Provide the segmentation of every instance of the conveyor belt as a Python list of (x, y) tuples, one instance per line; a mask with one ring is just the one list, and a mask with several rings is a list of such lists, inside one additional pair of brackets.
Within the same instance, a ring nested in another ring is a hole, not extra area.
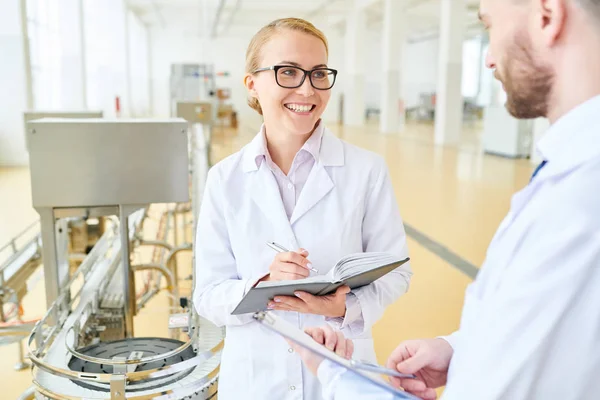
[[(148, 388), (138, 385), (136, 392), (127, 392), (127, 398), (151, 395), (157, 391), (155, 383), (160, 383), (160, 392), (165, 393), (173, 391), (168, 398), (183, 398), (206, 399), (211, 398), (216, 391), (216, 382), (220, 359), (220, 351), (213, 353), (208, 352), (218, 347), (222, 342), (224, 336), (222, 328), (218, 328), (205, 320), (201, 320), (200, 324), (198, 346), (198, 354), (208, 354), (205, 359), (193, 358), (203, 362), (195, 366), (188, 367), (185, 373), (177, 373), (177, 380), (166, 377), (157, 378), (154, 382), (142, 382)], [(68, 370), (72, 357), (67, 348), (65, 340), (68, 336), (71, 344), (73, 334), (70, 330), (86, 310), (94, 295), (95, 290), (102, 282), (115, 258), (120, 256), (120, 242), (117, 236), (112, 246), (111, 256), (98, 261), (87, 277), (77, 306), (68, 317), (43, 359), (44, 363), (61, 369)], [(34, 380), (42, 393), (48, 393), (48, 397), (38, 393), (37, 398), (52, 398), (52, 392), (68, 398), (103, 399), (110, 399), (110, 394), (106, 392), (105, 385), (94, 381), (84, 387), (66, 378), (57, 376), (41, 369), (34, 369)], [(140, 216), (135, 214), (129, 217), (130, 231), (133, 237)], [(123, 275), (118, 270), (114, 276)]]
[[(18, 249), (0, 265), (0, 283), (3, 281), (5, 285), (10, 287), (16, 277), (21, 274), (20, 281), (26, 281), (33, 272), (41, 263), (41, 238), (38, 232), (34, 237), (27, 242), (24, 246)], [(8, 244), (3, 249), (9, 248)]]

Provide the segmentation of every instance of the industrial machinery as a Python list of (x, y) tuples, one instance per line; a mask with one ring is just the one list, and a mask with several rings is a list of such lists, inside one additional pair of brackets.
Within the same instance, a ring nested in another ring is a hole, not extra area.
[[(184, 119), (155, 120), (42, 119), (27, 123), (27, 132), (30, 149), (31, 179), (33, 205), (40, 215), (40, 234), (33, 225), (31, 237), (11, 241), (9, 263), (0, 264), (0, 288), (15, 288), (15, 270), (35, 269), (43, 259), (47, 312), (33, 327), (19, 324), (16, 332), (1, 336), (19, 338), (31, 331), (27, 341), (28, 357), (31, 362), (35, 397), (39, 399), (209, 399), (216, 394), (223, 331), (197, 315), (189, 297), (179, 295), (177, 253), (191, 251), (194, 238), (188, 233), (197, 215), (197, 208), (189, 206), (191, 182), (192, 202), (198, 202), (207, 170), (205, 137), (199, 129), (190, 130)], [(163, 279), (169, 292), (171, 316), (168, 322), (172, 337), (136, 337), (132, 318), (162, 289)], [(103, 217), (102, 229), (95, 230), (99, 237), (73, 273), (69, 267), (69, 221), (81, 219), (99, 224)], [(145, 227), (152, 218), (152, 206), (175, 204), (162, 213), (156, 241), (145, 238)], [(155, 248), (151, 262), (139, 262), (135, 256), (137, 249), (148, 246)], [(173, 227), (173, 244), (167, 239)]]
[[(28, 290), (28, 284), (41, 264), (42, 243), (39, 228), (39, 222), (34, 222), (6, 244), (0, 247), (0, 345), (4, 345), (16, 343), (19, 347), (19, 359), (15, 366), (17, 370), (26, 368), (30, 365), (25, 361), (21, 342), (28, 334), (36, 321), (22, 321), (23, 308), (21, 303)], [(95, 225), (82, 218), (71, 218), (64, 222), (64, 227), (68, 233), (69, 261), (73, 266), (78, 265), (83, 257), (101, 236), (103, 227), (103, 220), (99, 220)], [(30, 121), (46, 118), (102, 118), (102, 111), (37, 111), (24, 111), (23, 117), (25, 128)], [(29, 148), (29, 140), (26, 136), (27, 147)], [(6, 313), (4, 305), (9, 306)]]
[(175, 64), (171, 65), (170, 85), (171, 116), (177, 115), (177, 102), (215, 102), (216, 87), (215, 74), (213, 65), (203, 64)]
[[(176, 107), (177, 117), (185, 119), (188, 123), (189, 142), (191, 163), (190, 169), (203, 176), (207, 173), (207, 169), (211, 164), (211, 158), (212, 122), (215, 116), (214, 106), (209, 102), (178, 101)], [(192, 211), (194, 216), (197, 216), (199, 211), (199, 200), (202, 196), (201, 188), (197, 179), (192, 179), (191, 183), (192, 197)], [(192, 157), (193, 153), (203, 153), (205, 157)]]
[[(96, 118), (103, 118), (103, 112), (99, 110), (98, 111), (88, 110), (50, 111), (34, 110), (30, 110), (23, 113), (23, 117), (25, 128), (27, 128), (27, 124), (31, 121), (46, 118), (66, 118), (73, 119)], [(27, 148), (29, 149), (28, 135), (25, 136), (26, 140)]]

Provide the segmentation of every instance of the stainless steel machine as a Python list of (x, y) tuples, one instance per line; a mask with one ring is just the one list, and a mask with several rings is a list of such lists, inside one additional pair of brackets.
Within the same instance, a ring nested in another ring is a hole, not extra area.
[[(19, 346), (19, 359), (15, 366), (17, 370), (28, 368), (29, 364), (25, 361), (21, 343), (22, 339), (26, 337), (33, 326), (34, 321), (24, 321), (22, 302), (29, 290), (30, 282), (41, 278), (41, 274), (34, 276), (42, 261), (42, 244), (39, 224), (37, 220), (0, 248), (0, 345), (7, 345), (15, 343)], [(61, 222), (61, 231), (58, 235), (63, 236), (62, 232), (66, 232), (69, 251), (69, 263), (73, 266), (78, 266), (84, 256), (99, 239), (103, 233), (104, 221), (102, 217), (98, 219), (71, 218)], [(77, 110), (48, 111), (32, 110), (24, 112), (23, 117), (25, 128), (30, 121), (46, 118), (102, 118), (102, 111)], [(26, 140), (28, 150), (30, 141)]]
[[(38, 264), (41, 255), (45, 277), (47, 312), (34, 326), (27, 342), (32, 369), (35, 397), (41, 399), (207, 399), (216, 395), (223, 331), (196, 315), (188, 297), (180, 305), (176, 256), (178, 252), (192, 250), (191, 242), (184, 234), (184, 242), (171, 244), (165, 238), (153, 241), (144, 239), (144, 225), (148, 221), (150, 204), (175, 203), (175, 207), (163, 215), (160, 226), (180, 226), (175, 216), (191, 210), (184, 205), (190, 201), (190, 182), (198, 182), (202, 186), (207, 168), (206, 153), (196, 146), (189, 147), (188, 123), (180, 118), (164, 120), (43, 119), (26, 124), (30, 151), (32, 196), (34, 206), (40, 215), (41, 234), (31, 239), (33, 255), (22, 253)], [(161, 287), (162, 278), (166, 281), (174, 312), (168, 326), (180, 332), (172, 337), (135, 337), (133, 317)], [(67, 221), (71, 218), (95, 218), (106, 217), (106, 225), (101, 236), (73, 274), (69, 268)], [(165, 250), (154, 262), (141, 264), (133, 262), (132, 253), (141, 246), (153, 246)], [(141, 292), (136, 292), (135, 276), (141, 271), (153, 273)], [(192, 193), (192, 201), (200, 189), (196, 188)], [(189, 169), (191, 164), (203, 167)]]

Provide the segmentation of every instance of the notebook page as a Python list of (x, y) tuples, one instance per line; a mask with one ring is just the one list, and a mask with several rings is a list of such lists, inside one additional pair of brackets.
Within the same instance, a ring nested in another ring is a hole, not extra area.
[(341, 281), (351, 277), (378, 267), (400, 261), (401, 259), (393, 255), (386, 253), (378, 253), (374, 252), (372, 253), (359, 253), (348, 255), (340, 260), (334, 269), (334, 275), (335, 281)]

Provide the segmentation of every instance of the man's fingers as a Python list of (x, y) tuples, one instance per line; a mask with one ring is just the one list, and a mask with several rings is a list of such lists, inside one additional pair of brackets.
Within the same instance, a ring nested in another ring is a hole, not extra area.
[(421, 392), (426, 390), (427, 388), (426, 384), (422, 381), (417, 379), (397, 379), (398, 383), (398, 385), (408, 391), (415, 392)]
[(395, 367), (399, 372), (407, 374), (412, 374), (416, 373), (420, 370), (428, 365), (429, 361), (429, 357), (423, 352), (417, 352), (415, 355), (398, 363)]
[(346, 340), (341, 332), (337, 331), (336, 334), (336, 341), (335, 352), (338, 356), (343, 357), (345, 357), (346, 353)]
[(318, 343), (322, 345), (323, 345), (325, 341), (325, 337), (324, 333), (322, 329), (318, 327), (311, 327), (313, 328), (308, 328), (304, 331), (308, 334)]
[(408, 342), (402, 342), (393, 350), (388, 359), (386, 364), (387, 368), (396, 369), (397, 364), (411, 357), (411, 355), (408, 349)]
[(351, 359), (354, 351), (354, 343), (352, 340), (348, 340), (347, 343), (346, 355), (345, 358), (347, 359)]
[(328, 349), (333, 351), (334, 350), (337, 343), (338, 336), (337, 335), (335, 331), (327, 324), (323, 325), (323, 329), (325, 337), (325, 345)]
[(427, 351), (419, 347), (413, 348), (410, 342), (404, 342), (399, 345), (391, 354), (386, 364), (387, 368), (397, 369), (400, 373), (412, 374), (416, 373), (430, 363), (430, 357)]
[(412, 391), (408, 390), (406, 391), (418, 397), (423, 400), (436, 400), (437, 398), (437, 394), (435, 390), (430, 388), (423, 391)]

